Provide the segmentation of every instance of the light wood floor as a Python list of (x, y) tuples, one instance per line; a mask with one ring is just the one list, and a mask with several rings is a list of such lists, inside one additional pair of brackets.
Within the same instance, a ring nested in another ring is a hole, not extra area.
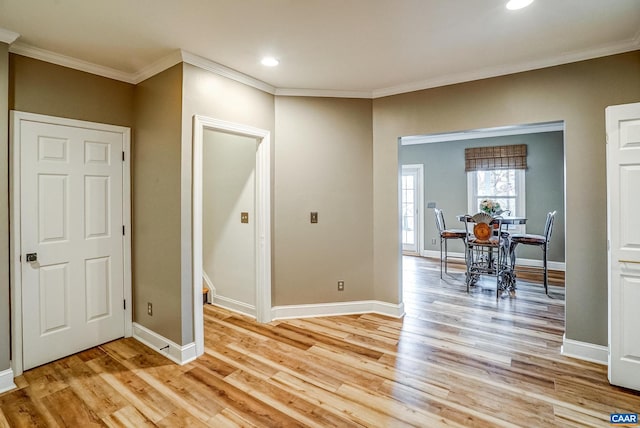
[(133, 339), (122, 339), (26, 372), (16, 380), (20, 389), (0, 395), (0, 427), (76, 426), (177, 426), (338, 427), (460, 426), (487, 427), (608, 426), (610, 412), (640, 412), (640, 394), (608, 385), (605, 366), (560, 356), (564, 308), (563, 287), (551, 287), (552, 298), (545, 296), (540, 285), (519, 284), (516, 297), (497, 300), (490, 283), (466, 293), (459, 270), (440, 282), (437, 264), (421, 258), (404, 257), (406, 315), (402, 320), (374, 314), (277, 321), (261, 326), (250, 319), (209, 305), (205, 306), (206, 353), (196, 361), (184, 366), (177, 366)]

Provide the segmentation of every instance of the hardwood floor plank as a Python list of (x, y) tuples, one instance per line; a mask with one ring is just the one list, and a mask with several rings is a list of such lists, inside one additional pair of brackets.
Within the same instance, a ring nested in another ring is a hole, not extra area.
[(113, 427), (299, 427), (437, 427), (441, 426), (492, 427), (567, 427), (608, 426), (610, 412), (639, 412), (640, 393), (608, 385), (606, 366), (560, 355), (564, 331), (564, 287), (551, 287), (551, 298), (545, 295), (541, 286), (519, 280), (515, 296), (496, 300), (494, 284), (480, 285), (467, 295), (463, 272), (454, 268), (441, 281), (438, 261), (415, 257), (404, 257), (404, 318), (394, 318), (374, 313), (276, 321), (261, 325), (248, 317), (209, 305), (204, 305), (205, 354), (189, 364), (179, 366), (132, 338), (120, 339), (27, 371), (14, 380), (19, 389), (0, 394), (0, 427), (70, 427), (98, 425)]
[(223, 407), (227, 407), (239, 414), (244, 418), (260, 426), (279, 427), (295, 427), (303, 425), (285, 413), (281, 412), (249, 395), (246, 394), (231, 384), (227, 383), (208, 372), (198, 367), (196, 367), (185, 374), (209, 388), (212, 400)]

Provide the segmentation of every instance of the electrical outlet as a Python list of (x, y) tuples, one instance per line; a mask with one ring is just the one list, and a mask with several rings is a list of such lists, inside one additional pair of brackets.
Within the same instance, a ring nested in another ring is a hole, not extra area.
[(345, 287), (344, 281), (338, 281), (338, 291), (344, 291), (344, 285)]
[(154, 315), (153, 314), (153, 309), (152, 304), (153, 303), (149, 302), (147, 304), (147, 314), (150, 316)]
[(434, 245), (436, 244), (436, 240), (434, 237), (431, 241), (431, 244)]

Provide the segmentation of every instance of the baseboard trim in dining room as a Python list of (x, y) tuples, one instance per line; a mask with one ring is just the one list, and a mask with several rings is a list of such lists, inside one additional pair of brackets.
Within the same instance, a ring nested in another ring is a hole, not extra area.
[(395, 304), (379, 301), (368, 300), (368, 301), (333, 302), (329, 303), (313, 304), (290, 305), (276, 306), (272, 308), (272, 320), (298, 318), (306, 318), (369, 313), (375, 313), (396, 318), (401, 318), (404, 314), (404, 303)]
[[(542, 268), (543, 264), (542, 260), (529, 259), (521, 258), (516, 258), (516, 266), (533, 267), (538, 267)], [(566, 262), (548, 261), (548, 266), (549, 270), (555, 270), (565, 272), (566, 270)], [(440, 257), (440, 251), (425, 250), (421, 252), (421, 256), (423, 257), (439, 259)], [(458, 258), (462, 260), (464, 259), (464, 253), (448, 252), (448, 256), (451, 257)]]
[(608, 347), (569, 339), (563, 334), (563, 343), (561, 349), (561, 354), (565, 356), (571, 357), (604, 365), (608, 365)]

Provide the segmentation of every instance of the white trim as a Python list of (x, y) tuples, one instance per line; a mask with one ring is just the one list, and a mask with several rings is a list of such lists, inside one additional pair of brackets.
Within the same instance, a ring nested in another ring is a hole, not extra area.
[(420, 81), (372, 90), (372, 99), (394, 95), (467, 82), (502, 76), (512, 74), (540, 69), (623, 53), (637, 50), (640, 46), (640, 35), (630, 39), (581, 51), (572, 52), (536, 61), (525, 62), (503, 66), (491, 67), (454, 74), (450, 74)]
[(14, 378), (13, 370), (10, 368), (0, 372), (0, 394), (11, 390), (17, 388), (13, 380)]
[(308, 89), (280, 88), (276, 88), (274, 95), (279, 96), (284, 96), (315, 97), (345, 98), (367, 99), (371, 99), (373, 94), (369, 91), (358, 91), (336, 90)]
[(130, 79), (129, 83), (137, 84), (166, 70), (181, 62), (182, 62), (182, 55), (181, 51), (177, 50), (170, 54), (150, 64), (132, 75)]
[(20, 36), (20, 34), (14, 32), (3, 28), (0, 28), (0, 42), (10, 45), (16, 41)]
[[(530, 267), (534, 267), (543, 268), (543, 261), (534, 259), (516, 258), (516, 268), (519, 266)], [(548, 261), (548, 268), (551, 270), (562, 271), (566, 271), (566, 262)], [(424, 253), (424, 257), (440, 259), (440, 252), (432, 250), (425, 250)], [(449, 257), (452, 257), (464, 259), (464, 253), (449, 252)]]
[[(541, 60), (469, 71), (455, 74), (450, 74), (420, 81), (366, 91), (281, 88), (277, 88), (267, 83), (218, 63), (182, 50), (173, 53), (134, 72), (127, 72), (99, 65), (46, 50), (20, 42), (10, 44), (10, 52), (128, 83), (136, 84), (178, 63), (175, 58), (179, 57), (185, 62), (274, 95), (291, 96), (349, 98), (374, 99), (449, 85), (540, 69), (633, 51), (640, 48), (640, 31), (633, 38), (581, 51), (572, 52)], [(10, 40), (17, 34), (4, 29), (6, 40)], [(4, 36), (0, 31), (0, 39)]]
[[(20, 178), (20, 151), (15, 149), (20, 140), (20, 122), (24, 120), (87, 129), (92, 129), (122, 134), (125, 157), (123, 164), (123, 187), (122, 191), (123, 205), (123, 221), (125, 228), (125, 234), (123, 242), (123, 296), (126, 302), (124, 336), (129, 338), (132, 334), (132, 288), (131, 265), (131, 202), (130, 193), (131, 189), (130, 164), (131, 153), (130, 148), (130, 128), (119, 126), (16, 111), (11, 110), (10, 115), (10, 140), (9, 145), (10, 157), (10, 212), (14, 219), (21, 219), (20, 204), (20, 191), (21, 187)], [(20, 221), (13, 220), (10, 238), (10, 264), (11, 318), (12, 368), (16, 377), (23, 373), (22, 337), (22, 313), (21, 264), (20, 260), (21, 252), (21, 232)]]
[(563, 334), (563, 344), (561, 348), (561, 354), (565, 356), (581, 359), (587, 361), (605, 365), (608, 365), (609, 350), (607, 346), (599, 345), (568, 339)]
[(256, 307), (236, 300), (215, 294), (213, 294), (212, 299), (212, 304), (234, 312), (242, 314), (250, 317), (256, 319)]
[(371, 300), (367, 301), (336, 302), (330, 303), (278, 306), (272, 308), (272, 317), (274, 320), (279, 319), (302, 318), (319, 317), (368, 313), (375, 313), (396, 318), (400, 318), (404, 316), (404, 303), (395, 304), (379, 301)]
[(129, 83), (134, 83), (132, 74), (119, 70), (63, 55), (36, 47), (20, 42), (12, 44), (9, 48), (9, 52), (54, 64), (73, 69), (124, 82)]
[(183, 346), (181, 346), (149, 329), (137, 323), (133, 323), (133, 337), (140, 342), (179, 365), (183, 365), (189, 363), (197, 358), (196, 351), (196, 346), (194, 342)]
[(255, 319), (256, 317), (256, 307), (233, 299), (218, 295), (209, 277), (204, 270), (202, 271), (203, 279), (209, 289), (207, 297), (207, 302), (238, 313), (249, 316)]
[(207, 59), (185, 51), (181, 51), (181, 54), (183, 62), (190, 64), (211, 72), (220, 76), (228, 78), (271, 94), (275, 94), (276, 88), (264, 82), (245, 74), (239, 72), (223, 65)]
[(549, 122), (529, 124), (476, 129), (463, 131), (410, 136), (401, 137), (401, 146), (411, 145), (446, 142), (495, 137), (550, 132), (564, 131), (564, 121), (558, 121), (556, 122)]
[(203, 189), (203, 168), (202, 164), (203, 150), (203, 132), (207, 129), (255, 138), (259, 141), (258, 148), (256, 152), (256, 250), (256, 318), (258, 322), (271, 322), (271, 198), (270, 194), (271, 184), (271, 167), (270, 154), (271, 148), (270, 131), (236, 123), (220, 120), (194, 114), (193, 120), (192, 189), (192, 227), (193, 233), (184, 237), (191, 241), (192, 249), (193, 282), (194, 332), (197, 356), (201, 355), (204, 351), (203, 312), (201, 291), (203, 274), (202, 261), (203, 256), (202, 241), (203, 227), (202, 223)]

